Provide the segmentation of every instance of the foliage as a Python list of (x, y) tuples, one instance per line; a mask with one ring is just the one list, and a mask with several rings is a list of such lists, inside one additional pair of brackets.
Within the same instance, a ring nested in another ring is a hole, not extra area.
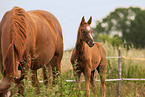
[(126, 34), (127, 29), (130, 25), (131, 21), (135, 19), (136, 14), (142, 10), (139, 8), (135, 8), (131, 7), (129, 8), (118, 8), (114, 10), (116, 11), (111, 12), (109, 15), (102, 19), (102, 21), (96, 21), (96, 27), (93, 29), (99, 33), (104, 33), (109, 34), (110, 32), (110, 34), (115, 31), (117, 35), (120, 31), (122, 34), (124, 38), (125, 36), (125, 32)]
[(145, 48), (145, 40), (144, 42), (145, 37), (144, 39), (145, 33), (145, 10), (144, 10), (142, 11), (141, 11), (136, 15), (135, 20), (131, 22), (131, 25), (128, 31), (126, 40), (130, 43), (133, 43), (134, 44), (136, 48)]
[(115, 35), (111, 37), (110, 38), (110, 34), (103, 35), (101, 34), (96, 33), (96, 35), (95, 33), (96, 37), (94, 37), (94, 41), (100, 42), (104, 42), (105, 44), (106, 41), (113, 45), (114, 46), (120, 47), (119, 46), (121, 45), (122, 41), (122, 39), (117, 35)]
[[(145, 32), (145, 26), (144, 28), (145, 22), (145, 11), (140, 9), (141, 8), (128, 7), (130, 8), (120, 8), (114, 9), (116, 10), (112, 12), (107, 16), (101, 20), (99, 21), (98, 19), (96, 22), (96, 26), (97, 27), (93, 28), (94, 34), (94, 39), (100, 38), (99, 39), (100, 41), (105, 40), (109, 41), (112, 45), (116, 44), (119, 45), (121, 41), (122, 44), (124, 41), (125, 40), (128, 45), (132, 45), (132, 44), (137, 48), (143, 48), (145, 47), (144, 43), (145, 44), (144, 38)], [(112, 43), (112, 39), (113, 41), (115, 37), (115, 39), (120, 38), (118, 44), (116, 40), (115, 41), (115, 43)], [(100, 33), (103, 37), (104, 36), (102, 40), (102, 37), (98, 37), (99, 35)]]
[[(77, 95), (76, 93), (82, 97), (84, 96), (84, 87), (85, 83), (83, 81), (81, 84), (82, 87), (80, 92), (77, 91), (75, 87), (76, 87), (76, 83), (74, 82), (66, 82), (66, 80), (74, 80), (74, 78), (72, 68), (70, 61), (70, 57), (71, 53), (70, 51), (66, 51), (68, 52), (64, 52), (64, 54), (62, 62), (62, 72), (60, 78), (57, 79), (59, 83), (56, 85), (46, 87), (42, 84), (44, 83), (39, 83), (40, 85), (40, 94), (36, 95), (35, 92), (35, 88), (32, 86), (31, 81), (32, 80), (28, 79), (30, 81), (24, 80), (25, 85), (23, 86), (25, 87), (24, 92), (25, 90), (24, 95), (26, 97), (76, 97)], [(122, 78), (145, 78), (145, 66), (144, 64), (145, 60), (134, 60), (122, 59)], [(143, 81), (122, 81), (121, 84), (121, 97), (145, 97), (145, 82)], [(118, 76), (118, 59), (111, 59), (107, 58), (107, 70), (106, 75), (107, 79), (116, 79)], [(129, 50), (127, 50), (126, 45), (122, 45), (121, 47), (122, 51), (122, 56), (128, 57), (140, 58), (145, 58), (145, 50), (143, 49), (136, 49), (132, 47), (131, 46)], [(117, 97), (117, 82), (106, 82), (106, 97)], [(107, 42), (101, 44), (103, 44), (103, 45), (106, 50), (107, 54), (108, 57), (117, 56), (118, 56), (118, 48), (115, 46), (114, 46)], [(100, 97), (100, 82), (96, 82), (97, 88), (97, 97)], [(39, 81), (42, 80), (42, 73), (41, 69), (39, 70), (38, 71), (38, 75)], [(98, 76), (97, 70), (95, 74), (96, 79), (100, 79), (99, 74)], [(15, 97), (23, 97), (20, 95), (16, 94), (12, 96)], [(31, 73), (29, 71), (27, 77), (31, 77)], [(89, 97), (92, 97), (92, 91), (90, 92), (91, 96)], [(84, 78), (82, 75), (81, 79), (83, 80)]]

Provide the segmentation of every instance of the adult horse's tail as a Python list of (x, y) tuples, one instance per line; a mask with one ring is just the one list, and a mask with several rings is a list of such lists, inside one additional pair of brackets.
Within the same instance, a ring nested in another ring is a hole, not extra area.
[[(10, 77), (15, 77), (17, 74), (18, 69), (18, 65), (17, 61), (19, 61), (21, 59), (25, 49), (26, 41), (27, 37), (26, 20), (26, 13), (23, 9), (18, 7), (14, 7), (11, 11), (10, 13), (12, 14), (11, 17), (10, 28), (10, 32), (3, 35), (2, 37), (7, 37), (8, 34), (10, 34), (9, 37), (10, 35), (9, 39), (10, 38), (8, 44), (9, 42), (9, 46), (5, 49), (7, 50), (4, 57), (4, 54), (3, 56), (4, 60), (3, 58), (4, 74), (5, 74)], [(3, 43), (2, 47), (3, 46), (6, 44), (5, 39), (7, 38), (3, 38), (2, 43), (3, 41), (2, 45)], [(4, 15), (3, 19), (7, 19), (8, 16), (5, 17)], [(4, 33), (6, 32), (1, 32)], [(3, 50), (4, 52), (4, 47)]]
[(11, 32), (10, 30), (11, 36), (11, 43), (13, 44), (15, 53), (17, 54), (19, 59), (21, 58), (24, 51), (24, 49), (27, 37), (26, 21), (26, 13), (22, 8), (14, 7), (13, 9), (13, 13), (11, 27)]
[(17, 78), (18, 68), (18, 64), (20, 64), (16, 61), (20, 61), (24, 52), (27, 38), (26, 20), (26, 13), (22, 8), (14, 7), (12, 10), (7, 12), (4, 16), (1, 22), (0, 28), (1, 36), (1, 48), (3, 60), (3, 78), (0, 84), (0, 96), (2, 92), (10, 87), (10, 82), (14, 82), (16, 83), (23, 79), (24, 76), (22, 76), (19, 78)]

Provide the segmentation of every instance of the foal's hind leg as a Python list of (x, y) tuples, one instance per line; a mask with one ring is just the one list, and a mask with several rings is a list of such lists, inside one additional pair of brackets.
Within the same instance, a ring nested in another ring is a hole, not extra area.
[(100, 89), (102, 97), (105, 97), (106, 91), (105, 81), (106, 77), (105, 72), (106, 74), (106, 61), (103, 65), (103, 61), (97, 68), (97, 70), (100, 76), (101, 84)]
[(33, 85), (36, 89), (36, 94), (39, 94), (40, 90), (39, 91), (39, 86), (38, 81), (39, 83), (37, 76), (37, 70), (32, 70), (32, 78), (31, 76), (32, 80), (32, 83)]
[(92, 92), (93, 92), (93, 97), (97, 96), (96, 95), (96, 85), (94, 75), (95, 71), (94, 69), (91, 73), (91, 80), (90, 80)]

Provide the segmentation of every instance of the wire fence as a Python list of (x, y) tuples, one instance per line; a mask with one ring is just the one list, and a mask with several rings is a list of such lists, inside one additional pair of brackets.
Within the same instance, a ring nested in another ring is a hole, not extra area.
[[(118, 78), (116, 79), (106, 79), (106, 81), (118, 81), (117, 88), (117, 96), (120, 97), (121, 93), (121, 81), (145, 81), (145, 79), (143, 78), (122, 78), (121, 74), (122, 76), (121, 71), (122, 71), (121, 64), (122, 66), (121, 62), (122, 64), (122, 59), (129, 60), (142, 60), (143, 61), (144, 60), (145, 62), (145, 58), (140, 58), (128, 57), (122, 56), (122, 53), (120, 52), (122, 52), (120, 48), (119, 47), (118, 53), (118, 57), (113, 57), (115, 56), (111, 57), (105, 57), (107, 58), (111, 59), (109, 58), (114, 59), (112, 58), (118, 59)], [(73, 82), (76, 80), (66, 80), (66, 82)], [(86, 80), (82, 80), (80, 81), (84, 81)], [(99, 81), (101, 80), (97, 80), (95, 81)]]
[[(107, 79), (104, 81), (145, 81), (145, 79), (141, 78), (123, 78), (119, 79)], [(121, 59), (134, 60), (144, 60), (145, 62), (145, 58), (138, 58), (128, 57), (122, 56), (120, 57), (105, 57), (110, 59), (111, 58), (111, 59), (116, 58), (117, 59), (121, 58)], [(65, 80), (68, 82), (72, 82), (76, 80), (74, 80)], [(67, 58), (71, 58), (69, 57), (64, 57)], [(84, 81), (86, 80), (82, 80), (80, 81)], [(101, 80), (97, 80), (95, 81), (99, 81)]]

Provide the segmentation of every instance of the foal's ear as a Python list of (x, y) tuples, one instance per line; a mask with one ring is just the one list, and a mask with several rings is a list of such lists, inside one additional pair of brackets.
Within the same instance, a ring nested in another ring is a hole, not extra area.
[(88, 24), (91, 24), (92, 22), (92, 17), (91, 15), (89, 21), (88, 19)]
[(83, 15), (81, 22), (82, 25), (85, 21), (85, 19)]

